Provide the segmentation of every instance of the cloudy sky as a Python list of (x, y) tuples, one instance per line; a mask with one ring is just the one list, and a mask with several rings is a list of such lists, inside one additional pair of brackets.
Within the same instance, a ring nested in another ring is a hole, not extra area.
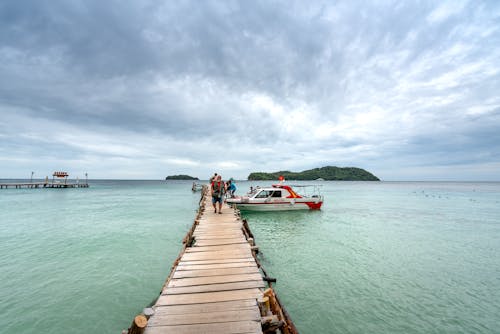
[(500, 1), (194, 1), (6, 0), (0, 1), (0, 178), (29, 178), (32, 170), (40, 178), (62, 169), (75, 176), (88, 172), (90, 178), (159, 179), (175, 174), (187, 174), (207, 179), (214, 172), (244, 180), (251, 171), (302, 170), (329, 165), (363, 167), (384, 180), (500, 180)]

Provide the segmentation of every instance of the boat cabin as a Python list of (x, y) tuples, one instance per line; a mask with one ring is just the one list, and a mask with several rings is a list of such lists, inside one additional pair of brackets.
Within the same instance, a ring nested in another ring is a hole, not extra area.
[[(282, 190), (274, 189), (263, 189), (256, 193), (257, 194), (253, 197), (256, 198), (260, 198), (277, 197), (282, 198), (280, 197), (285, 197), (287, 196), (283, 196), (283, 194)], [(288, 195), (288, 192), (286, 192), (286, 195)]]
[(252, 197), (253, 198), (271, 198), (269, 197), (276, 198), (301, 198), (301, 196), (296, 193), (290, 186), (284, 185), (278, 184), (280, 185), (272, 185), (272, 188), (267, 188), (257, 189)]

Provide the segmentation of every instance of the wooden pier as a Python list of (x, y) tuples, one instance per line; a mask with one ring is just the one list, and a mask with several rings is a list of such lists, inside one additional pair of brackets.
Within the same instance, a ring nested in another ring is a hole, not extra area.
[(0, 189), (16, 188), (20, 189), (21, 188), (88, 188), (90, 184), (86, 183), (68, 183), (48, 182), (28, 182), (24, 183), (0, 183)]
[(154, 305), (135, 317), (130, 328), (123, 333), (132, 334), (142, 333), (151, 334), (177, 333), (181, 334), (200, 333), (226, 333), (230, 334), (271, 333), (293, 334), (298, 333), (286, 311), (279, 301), (271, 286), (276, 280), (268, 277), (266, 272), (261, 266), (257, 257), (258, 249), (255, 245), (254, 239), (246, 221), (241, 219), (238, 211), (224, 204), (222, 214), (214, 213), (208, 187), (204, 186), (198, 212), (194, 222), (183, 241), (183, 247)]

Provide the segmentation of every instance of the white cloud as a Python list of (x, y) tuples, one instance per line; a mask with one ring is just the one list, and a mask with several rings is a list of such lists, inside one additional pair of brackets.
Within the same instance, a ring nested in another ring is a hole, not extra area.
[(169, 158), (167, 159), (163, 159), (164, 162), (168, 164), (183, 166), (198, 166), (201, 164), (197, 161), (196, 161), (189, 159), (173, 158)]
[[(11, 21), (0, 22), (0, 149), (3, 161), (0, 174), (12, 177), (35, 161), (31, 157), (44, 157), (46, 170), (65, 165), (90, 171), (94, 176), (106, 177), (163, 178), (166, 170), (170, 174), (192, 173), (207, 178), (215, 169), (237, 178), (245, 177), (252, 171), (298, 170), (336, 164), (372, 168), (383, 176), (397, 175), (387, 163), (407, 169), (399, 176), (417, 179), (422, 159), (428, 163), (425, 168), (450, 164), (465, 164), (464, 157), (475, 156), (479, 170), (496, 162), (500, 139), (498, 133), (500, 28), (496, 18), (500, 9), (494, 3), (442, 2), (432, 5), (400, 2), (396, 5), (347, 3), (280, 6), (273, 4), (235, 3), (231, 4), (193, 3), (188, 1), (181, 4), (124, 5), (123, 16), (115, 17), (106, 3), (90, 4), (85, 13), (69, 4), (46, 12), (41, 2), (33, 2), (27, 11), (21, 3)], [(40, 29), (34, 30), (30, 24), (33, 13), (42, 17)], [(69, 17), (63, 21), (56, 19), (65, 8)], [(464, 178), (473, 174), (472, 168), (462, 168)], [(93, 12), (99, 12), (90, 26), (88, 19)]]
[(452, 16), (456, 15), (462, 12), (468, 1), (446, 1), (439, 4), (439, 6), (435, 9), (428, 15), (427, 19), (429, 23), (439, 23), (447, 19)]

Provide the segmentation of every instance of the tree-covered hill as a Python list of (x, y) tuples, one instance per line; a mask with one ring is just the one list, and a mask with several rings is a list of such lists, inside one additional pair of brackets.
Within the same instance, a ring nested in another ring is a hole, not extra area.
[(343, 167), (327, 166), (325, 167), (312, 169), (299, 172), (281, 171), (272, 173), (256, 172), (252, 173), (248, 176), (248, 180), (277, 180), (281, 175), (287, 180), (315, 180), (319, 179), (330, 180), (359, 181), (380, 181), (378, 177), (363, 169), (354, 167)]
[(172, 176), (168, 176), (167, 175), (166, 180), (199, 180), (198, 178), (187, 175), (173, 175)]

